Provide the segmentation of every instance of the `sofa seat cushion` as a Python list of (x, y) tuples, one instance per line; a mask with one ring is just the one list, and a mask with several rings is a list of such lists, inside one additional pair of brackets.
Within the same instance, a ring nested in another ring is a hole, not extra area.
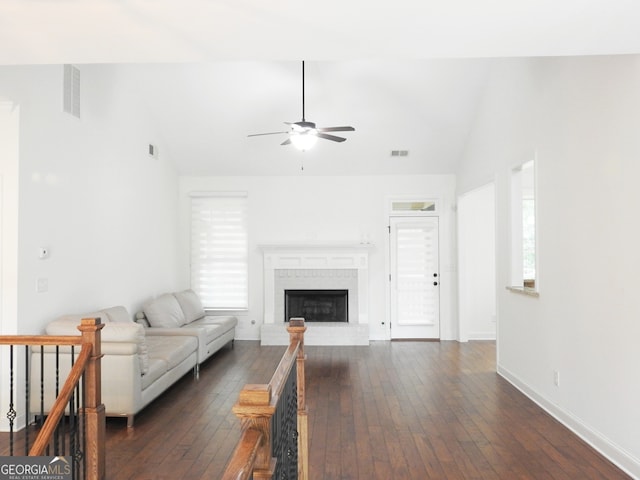
[(158, 359), (166, 362), (166, 370), (170, 370), (179, 364), (191, 354), (197, 351), (198, 347), (198, 342), (196, 337), (190, 336), (148, 336), (147, 340), (149, 364)]
[(237, 318), (234, 316), (207, 316), (190, 323), (185, 327), (194, 326), (202, 326), (206, 325), (211, 326), (220, 326), (225, 331), (229, 330), (237, 325)]
[(208, 345), (210, 343), (228, 331), (235, 327), (237, 323), (236, 317), (219, 317), (207, 316), (190, 323), (181, 328), (186, 329), (197, 329), (204, 333), (205, 340)]
[(151, 385), (163, 375), (167, 372), (167, 362), (163, 359), (158, 358), (154, 359), (150, 359), (147, 373), (143, 375), (141, 381), (141, 385), (143, 390)]
[(187, 332), (193, 332), (194, 335), (199, 336), (207, 344), (219, 337), (225, 332), (220, 325), (212, 324), (209, 325), (205, 324), (196, 325), (193, 321), (190, 325), (186, 325), (181, 329)]

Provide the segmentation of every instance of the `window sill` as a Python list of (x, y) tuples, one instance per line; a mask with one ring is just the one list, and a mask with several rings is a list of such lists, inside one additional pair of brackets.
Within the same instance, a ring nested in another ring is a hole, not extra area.
[(539, 292), (533, 288), (516, 286), (508, 286), (505, 288), (511, 292), (536, 298), (540, 297), (539, 296)]
[(248, 313), (249, 309), (247, 308), (225, 309), (214, 309), (205, 307), (204, 310), (207, 315), (213, 315), (211, 316), (220, 315), (227, 315), (240, 314), (240, 315)]

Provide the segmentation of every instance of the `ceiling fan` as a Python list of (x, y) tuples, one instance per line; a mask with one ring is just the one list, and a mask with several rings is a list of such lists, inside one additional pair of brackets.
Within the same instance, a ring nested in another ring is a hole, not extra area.
[(268, 135), (287, 134), (290, 136), (280, 145), (287, 145), (292, 144), (302, 151), (308, 150), (314, 146), (318, 138), (320, 138), (336, 142), (344, 142), (346, 138), (333, 135), (326, 132), (338, 132), (355, 131), (354, 127), (348, 126), (326, 127), (317, 127), (316, 124), (305, 119), (305, 62), (302, 60), (302, 120), (298, 122), (283, 122), (291, 128), (286, 131), (272, 132), (247, 135), (250, 137)]

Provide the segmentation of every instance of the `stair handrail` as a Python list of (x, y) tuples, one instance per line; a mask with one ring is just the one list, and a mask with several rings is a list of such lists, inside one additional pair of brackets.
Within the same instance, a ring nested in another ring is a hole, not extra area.
[(251, 478), (254, 473), (260, 478), (271, 479), (276, 468), (276, 459), (272, 458), (272, 446), (271, 419), (292, 371), (295, 370), (296, 378), (297, 414), (296, 423), (298, 470), (298, 480), (308, 480), (308, 422), (305, 396), (304, 345), (304, 334), (306, 327), (302, 318), (290, 319), (288, 330), (290, 337), (290, 343), (271, 379), (268, 384), (246, 384), (239, 395), (238, 402), (233, 406), (233, 411), (242, 421), (242, 432), (241, 437), (228, 463), (222, 478), (224, 480), (245, 480)]
[(106, 431), (105, 408), (101, 401), (101, 330), (104, 326), (99, 318), (83, 318), (78, 326), (81, 336), (63, 335), (0, 335), (0, 345), (41, 346), (81, 346), (80, 352), (42, 427), (29, 451), (28, 456), (39, 456), (43, 454), (52, 437), (59, 422), (79, 381), (84, 376), (85, 403), (84, 412), (87, 435), (87, 450), (85, 454), (87, 480), (103, 480), (105, 476), (105, 437)]

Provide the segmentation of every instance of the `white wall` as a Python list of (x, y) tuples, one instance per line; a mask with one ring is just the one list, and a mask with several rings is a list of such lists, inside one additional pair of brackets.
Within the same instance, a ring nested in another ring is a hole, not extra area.
[[(149, 296), (179, 287), (176, 274), (177, 174), (168, 158), (153, 159), (147, 155), (148, 143), (161, 143), (132, 88), (119, 81), (117, 66), (81, 66), (81, 120), (62, 112), (63, 66), (0, 67), (0, 97), (9, 99), (20, 108), (19, 148), (18, 319), (18, 333), (40, 333), (45, 323), (60, 314), (74, 312), (80, 313), (117, 304), (126, 306), (132, 315)], [(37, 278), (48, 279), (48, 292), (36, 293)], [(51, 256), (46, 259), (38, 259), (38, 247), (48, 247)]]
[(377, 176), (337, 177), (307, 176), (302, 174), (298, 176), (278, 177), (184, 177), (180, 179), (180, 265), (184, 267), (180, 277), (182, 283), (189, 283), (189, 191), (247, 191), (249, 196), (250, 274), (250, 307), (246, 315), (241, 314), (237, 334), (238, 338), (259, 339), (259, 328), (263, 320), (263, 262), (259, 245), (264, 244), (307, 242), (315, 243), (330, 242), (358, 243), (366, 236), (375, 246), (370, 253), (369, 273), (370, 311), (370, 334), (372, 339), (389, 339), (387, 290), (388, 286), (388, 236), (385, 199), (390, 195), (409, 194), (439, 196), (443, 199), (440, 240), (442, 276), (441, 303), (442, 338), (455, 338), (457, 332), (454, 317), (457, 309), (454, 300), (455, 270), (453, 252), (453, 227), (451, 208), (456, 181), (451, 175), (431, 176)]
[[(18, 249), (18, 178), (19, 156), (19, 126), (20, 122), (19, 107), (11, 102), (0, 97), (0, 334), (9, 335), (17, 333), (17, 285), (18, 265), (16, 253)], [(0, 371), (6, 371), (0, 367)]]
[[(17, 285), (18, 265), (16, 253), (18, 249), (18, 162), (19, 124), (19, 107), (0, 97), (0, 335), (13, 335), (17, 333)], [(7, 407), (10, 402), (10, 393), (8, 388), (4, 388), (7, 380), (6, 376), (10, 369), (10, 355), (8, 346), (0, 346), (0, 404), (2, 411), (8, 411)], [(4, 414), (0, 419), (0, 430), (8, 430), (8, 420)]]
[[(640, 362), (640, 307), (634, 293), (640, 261), (640, 225), (637, 213), (640, 197), (637, 180), (640, 174), (640, 87), (640, 57), (633, 56), (496, 61), (459, 174), (459, 192), (465, 192), (496, 177), (497, 211), (498, 371), (633, 475), (640, 476), (640, 384), (637, 373)], [(506, 291), (508, 280), (508, 173), (511, 167), (537, 155), (537, 200), (539, 299)], [(554, 370), (560, 373), (560, 385), (554, 386)]]
[(458, 198), (457, 207), (458, 226), (457, 231), (458, 271), (459, 285), (458, 289), (460, 341), (477, 340), (494, 340), (496, 336), (496, 301), (495, 264), (496, 260), (495, 249), (495, 188), (493, 182), (468, 192)]
[[(7, 171), (4, 160), (2, 169), (3, 193), (17, 197), (17, 202), (3, 202), (3, 237), (2, 253), (13, 261), (4, 263), (2, 275), (3, 305), (0, 332), (14, 334), (39, 334), (47, 322), (64, 313), (83, 313), (114, 305), (124, 305), (132, 314), (152, 295), (179, 287), (176, 273), (177, 175), (168, 159), (152, 159), (146, 154), (148, 144), (158, 142), (150, 122), (129, 86), (118, 81), (117, 68), (105, 66), (82, 66), (81, 71), (81, 120), (62, 112), (63, 66), (40, 66), (35, 67), (0, 67), (0, 96), (4, 110), (19, 111), (19, 127), (11, 133), (13, 143), (17, 142), (17, 172)], [(18, 391), (18, 427), (24, 423), (23, 395)], [(37, 279), (44, 279), (49, 283), (47, 292), (36, 293)], [(38, 257), (38, 247), (46, 247), (51, 255), (44, 260)], [(7, 369), (0, 370), (0, 383), (8, 386)], [(9, 428), (4, 417), (0, 422), (0, 431)], [(25, 384), (17, 378), (18, 390)]]

